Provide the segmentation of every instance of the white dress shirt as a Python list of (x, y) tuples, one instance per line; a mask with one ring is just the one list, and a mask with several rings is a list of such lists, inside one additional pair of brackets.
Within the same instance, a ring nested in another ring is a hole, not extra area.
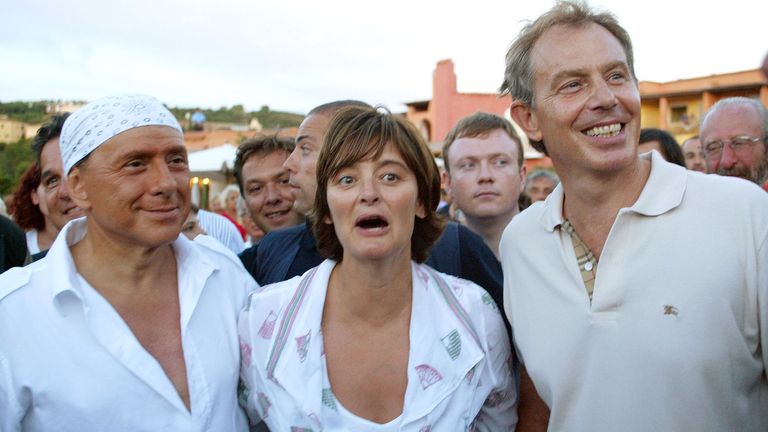
[(237, 403), (239, 352), (236, 330), (236, 318), (249, 292), (257, 286), (232, 254), (224, 254), (203, 244), (195, 244), (182, 235), (173, 243), (177, 264), (182, 344), (187, 373), (191, 412), (185, 406), (177, 391), (157, 360), (146, 351), (114, 308), (77, 273), (70, 250), (87, 232), (84, 218), (69, 223), (57, 238), (46, 258), (24, 268), (17, 268), (0, 275), (0, 431), (230, 431), (247, 430), (247, 422)]
[(239, 255), (245, 248), (245, 244), (242, 237), (237, 229), (232, 222), (223, 216), (206, 210), (200, 209), (198, 213), (198, 220), (200, 225), (206, 232), (208, 236), (212, 237), (220, 242), (234, 253)]
[(32, 255), (41, 252), (38, 242), (38, 231), (35, 229), (33, 229), (25, 232), (26, 236), (27, 248), (31, 256)]
[(424, 265), (412, 264), (412, 308), (409, 334), (408, 381), (401, 416), (385, 425), (377, 425), (344, 410), (334, 395), (327, 376), (321, 330), (322, 315), (329, 276), (336, 263), (327, 259), (319, 266), (298, 277), (268, 287), (250, 296), (239, 322), (242, 354), (242, 377), (244, 384), (241, 397), (252, 420), (263, 419), (272, 431), (303, 431), (307, 430), (340, 431), (497, 431), (513, 430), (516, 423), (516, 387), (511, 369), (511, 356), (508, 338), (499, 310), (486, 292), (471, 282), (439, 273)]

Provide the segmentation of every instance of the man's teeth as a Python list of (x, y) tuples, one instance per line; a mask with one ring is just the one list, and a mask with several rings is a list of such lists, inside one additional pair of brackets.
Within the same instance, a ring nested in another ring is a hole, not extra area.
[(608, 136), (608, 137), (617, 135), (621, 129), (621, 124), (619, 123), (608, 125), (595, 127), (586, 131), (585, 134), (589, 136)]

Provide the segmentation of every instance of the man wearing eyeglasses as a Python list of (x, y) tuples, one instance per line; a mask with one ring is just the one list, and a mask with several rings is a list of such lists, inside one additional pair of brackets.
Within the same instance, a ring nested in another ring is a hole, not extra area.
[(768, 135), (768, 111), (759, 100), (742, 97), (731, 97), (719, 101), (703, 116), (701, 131), (702, 153), (705, 159), (708, 172), (728, 176), (742, 177), (768, 189), (768, 145), (765, 140)]

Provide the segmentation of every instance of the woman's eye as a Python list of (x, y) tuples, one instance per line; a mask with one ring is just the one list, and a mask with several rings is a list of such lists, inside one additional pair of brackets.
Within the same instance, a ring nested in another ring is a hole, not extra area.
[(387, 173), (382, 176), (382, 179), (386, 182), (394, 182), (399, 179), (399, 176), (397, 174), (391, 173)]

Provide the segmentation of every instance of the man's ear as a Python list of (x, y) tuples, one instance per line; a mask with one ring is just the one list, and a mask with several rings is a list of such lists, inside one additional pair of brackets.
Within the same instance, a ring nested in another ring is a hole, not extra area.
[(83, 177), (82, 172), (79, 167), (73, 167), (67, 177), (67, 184), (69, 191), (69, 195), (74, 204), (84, 210), (89, 209), (90, 207), (90, 203), (88, 199), (88, 195), (86, 189), (86, 183)]
[(521, 189), (520, 189), (522, 193), (523, 191), (524, 193), (527, 182), (527, 166), (523, 165), (520, 170), (521, 181), (520, 185)]
[(445, 190), (447, 195), (452, 198), (450, 176), (447, 170), (441, 173), (442, 180), (442, 184)]
[(542, 141), (542, 134), (539, 129), (537, 115), (531, 108), (520, 101), (513, 101), (513, 102), (510, 108), (510, 114), (515, 123), (521, 127), (531, 141)]

